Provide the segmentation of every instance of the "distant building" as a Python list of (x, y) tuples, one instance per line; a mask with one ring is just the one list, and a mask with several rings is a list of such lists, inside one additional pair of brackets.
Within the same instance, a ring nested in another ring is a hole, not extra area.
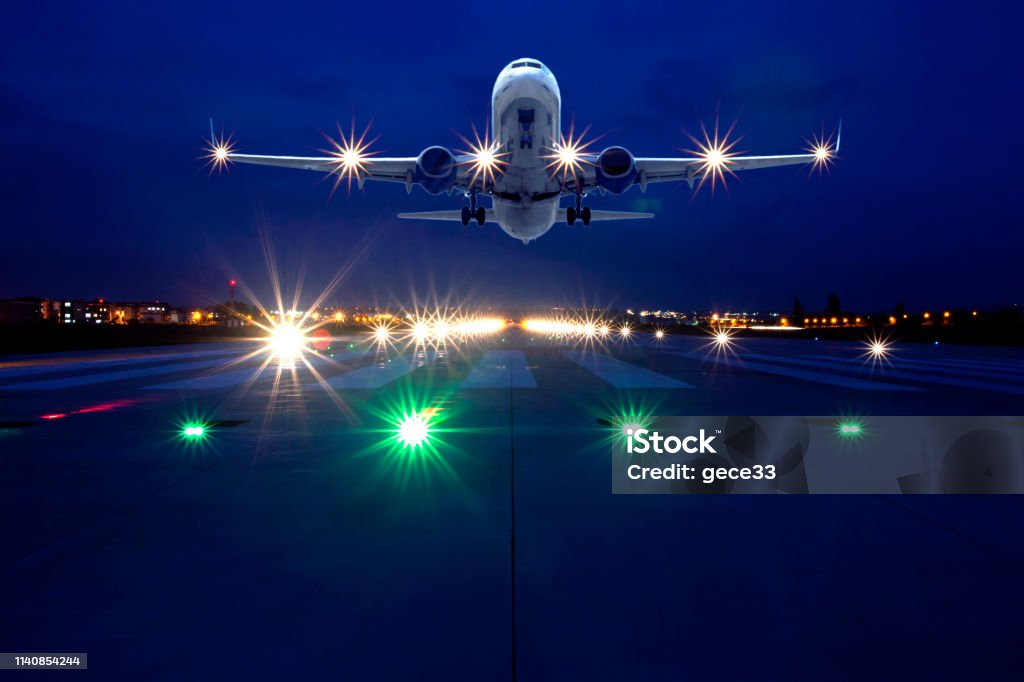
[(46, 321), (54, 319), (52, 306), (50, 300), (32, 297), (23, 297), (14, 299), (0, 300), (0, 323), (32, 323)]

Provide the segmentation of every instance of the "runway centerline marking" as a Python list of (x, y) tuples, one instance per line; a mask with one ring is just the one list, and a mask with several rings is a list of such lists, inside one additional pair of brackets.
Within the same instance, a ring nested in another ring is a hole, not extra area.
[[(674, 354), (740, 369), (747, 369), (757, 372), (772, 374), (814, 382), (861, 390), (923, 391), (923, 389), (871, 380), (866, 380), (772, 364), (757, 362), (752, 362), (745, 359), (731, 359), (723, 357), (715, 357), (702, 352), (691, 351)], [(744, 354), (744, 358), (749, 357), (760, 357), (767, 358), (776, 356), (762, 356), (758, 354)]]
[(216, 359), (185, 363), (179, 363), (129, 370), (124, 370), (112, 372), (97, 372), (86, 375), (24, 382), (14, 384), (0, 385), (0, 390), (52, 390), (118, 381), (128, 379), (207, 368), (227, 363), (224, 359)]
[[(272, 360), (267, 366), (262, 368), (249, 366), (242, 369), (195, 377), (161, 384), (146, 386), (144, 390), (213, 390), (235, 386), (260, 377), (272, 377), (277, 373), (278, 365), (276, 361)], [(337, 354), (332, 358), (321, 355), (311, 355), (305, 359), (315, 366), (320, 366), (334, 362), (342, 362), (346, 360), (364, 356), (366, 351), (352, 351)], [(295, 360), (294, 369), (298, 372), (308, 371), (304, 364), (301, 360)], [(256, 355), (261, 366), (265, 356)], [(291, 365), (282, 371), (291, 373)]]
[(392, 382), (420, 368), (431, 364), (439, 358), (437, 353), (431, 351), (419, 356), (415, 356), (411, 359), (405, 355), (399, 355), (390, 359), (390, 362), (375, 362), (370, 365), (327, 378), (326, 383), (332, 388), (348, 388), (352, 389), (369, 388), (379, 388)]
[(606, 355), (588, 352), (568, 350), (563, 351), (563, 355), (575, 363), (617, 388), (661, 388), (692, 389), (693, 385), (617, 359)]
[[(938, 376), (931, 374), (925, 368), (913, 368), (908, 371), (891, 367), (881, 367), (873, 368), (870, 363), (859, 366), (837, 359), (830, 362), (750, 353), (745, 353), (743, 357), (759, 358), (781, 363), (811, 366), (883, 377), (887, 379), (899, 379), (941, 385), (945, 385), (994, 392), (1000, 392), (1024, 395), (1024, 387), (1016, 384), (1003, 384), (980, 380), (961, 378), (954, 376)], [(893, 359), (893, 364), (898, 367), (899, 359)], [(904, 390), (921, 390), (905, 387)], [(746, 362), (747, 365), (758, 364)], [(844, 366), (836, 366), (839, 362)]]
[(0, 380), (22, 376), (39, 375), (76, 371), (90, 369), (102, 370), (110, 367), (132, 365), (148, 365), (164, 362), (175, 362), (180, 360), (233, 355), (241, 354), (239, 350), (220, 350), (168, 353), (156, 355), (140, 355), (128, 358), (124, 357), (109, 359), (103, 359), (101, 355), (94, 360), (75, 360), (71, 362), (62, 362), (33, 365), (22, 365), (7, 367), (0, 367)]
[(474, 367), (471, 373), (461, 384), (462, 389), (503, 388), (537, 388), (534, 376), (528, 367), (525, 355), (521, 350), (498, 350), (496, 351), (487, 351)]

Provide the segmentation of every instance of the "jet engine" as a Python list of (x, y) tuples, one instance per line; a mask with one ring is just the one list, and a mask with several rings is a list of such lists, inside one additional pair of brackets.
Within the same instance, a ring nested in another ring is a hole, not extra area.
[(415, 176), (414, 180), (424, 188), (429, 194), (440, 194), (448, 190), (455, 183), (457, 172), (457, 166), (455, 158), (451, 151), (443, 147), (433, 146), (423, 150), (417, 159)]
[(637, 170), (634, 156), (625, 148), (615, 146), (603, 149), (598, 158), (596, 172), (597, 183), (605, 190), (613, 194), (621, 194), (632, 185), (637, 175)]

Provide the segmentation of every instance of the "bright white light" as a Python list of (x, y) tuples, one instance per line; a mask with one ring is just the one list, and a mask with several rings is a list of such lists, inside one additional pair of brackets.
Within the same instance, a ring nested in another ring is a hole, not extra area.
[(575, 181), (584, 170), (585, 165), (593, 164), (593, 156), (589, 151), (589, 147), (596, 140), (584, 140), (589, 128), (584, 129), (579, 135), (575, 135), (574, 122), (570, 124), (568, 135), (560, 136), (558, 141), (546, 148), (546, 153), (542, 154), (542, 158), (548, 161), (546, 168), (550, 170), (553, 177), (560, 175), (563, 186), (571, 179)]
[(619, 328), (619, 334), (624, 338), (628, 338), (632, 331), (629, 327), (625, 325)]
[(726, 173), (732, 174), (731, 166), (736, 155), (734, 148), (738, 140), (730, 140), (733, 131), (732, 126), (722, 134), (719, 130), (717, 119), (712, 132), (702, 126), (702, 139), (691, 137), (698, 149), (691, 151), (697, 155), (700, 162), (698, 173), (700, 178), (698, 187), (702, 187), (706, 182), (710, 182), (713, 193), (717, 183), (725, 184)]
[(269, 343), (270, 349), (275, 356), (282, 360), (293, 360), (301, 355), (307, 343), (307, 339), (302, 330), (289, 322), (275, 327), (272, 331)]
[(873, 336), (865, 343), (863, 357), (869, 358), (873, 365), (890, 364), (890, 357), (892, 353), (892, 347), (889, 341), (885, 337), (879, 336)]
[(731, 342), (731, 338), (729, 333), (724, 330), (720, 330), (715, 333), (713, 341), (715, 344), (721, 347), (727, 347)]
[(470, 176), (468, 184), (471, 188), (475, 186), (479, 180), (483, 189), (487, 189), (492, 186), (507, 164), (506, 156), (510, 153), (501, 151), (501, 142), (490, 138), (489, 131), (485, 130), (483, 138), (473, 126), (473, 140), (460, 135), (460, 137), (468, 149), (458, 151), (468, 157), (461, 164), (467, 166)]
[(374, 331), (374, 335), (375, 339), (379, 342), (383, 342), (387, 341), (390, 335), (390, 331), (388, 327), (384, 326), (379, 326)]
[(664, 338), (665, 334), (665, 332), (664, 331), (659, 329), (655, 331), (655, 337), (660, 340)]
[(808, 145), (806, 149), (814, 156), (811, 166), (812, 171), (828, 171), (835, 164), (837, 148), (832, 134), (827, 135), (822, 131), (813, 135), (812, 139), (808, 140)]
[(369, 128), (368, 125), (358, 137), (355, 133), (355, 124), (354, 119), (350, 131), (347, 135), (339, 124), (338, 129), (338, 140), (326, 137), (332, 148), (324, 151), (331, 156), (335, 176), (334, 190), (343, 182), (347, 182), (350, 190), (353, 179), (359, 184), (367, 173), (376, 153), (369, 150), (376, 138), (368, 140)]
[(425, 342), (428, 338), (430, 334), (430, 328), (425, 322), (419, 321), (414, 324), (412, 332), (413, 337), (416, 342), (421, 343)]
[(409, 414), (404, 417), (399, 425), (397, 438), (404, 445), (408, 447), (415, 447), (420, 445), (427, 440), (429, 433), (429, 427), (422, 414)]
[(227, 169), (231, 161), (231, 156), (234, 152), (236, 148), (233, 138), (222, 133), (221, 135), (214, 134), (208, 141), (205, 157), (211, 173), (215, 171), (219, 172)]

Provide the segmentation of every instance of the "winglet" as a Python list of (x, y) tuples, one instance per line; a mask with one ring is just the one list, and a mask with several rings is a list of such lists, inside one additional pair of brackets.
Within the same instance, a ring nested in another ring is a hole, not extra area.
[(842, 119), (840, 118), (839, 120), (837, 134), (835, 149), (835, 153), (839, 153), (840, 146), (842, 126)]

